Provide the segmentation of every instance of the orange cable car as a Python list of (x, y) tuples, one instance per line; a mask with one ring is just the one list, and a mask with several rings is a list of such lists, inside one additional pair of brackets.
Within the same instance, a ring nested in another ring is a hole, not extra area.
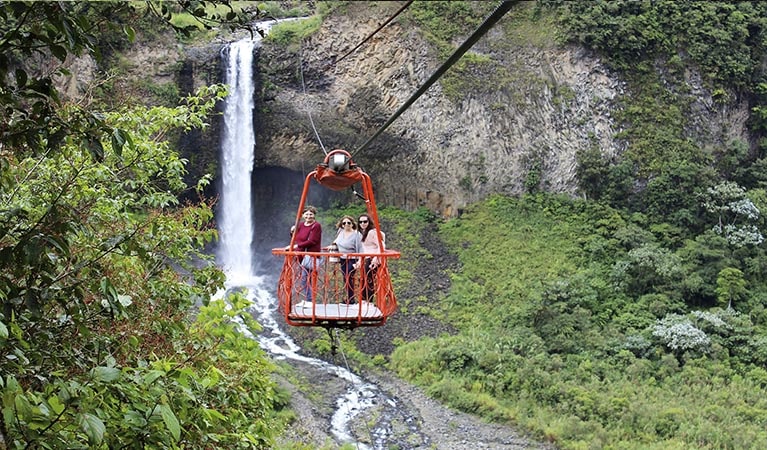
[[(382, 326), (395, 311), (397, 306), (388, 268), (388, 258), (400, 258), (400, 252), (383, 248), (378, 253), (351, 253), (344, 256), (362, 258), (378, 258), (379, 265), (370, 281), (362, 267), (354, 272), (354, 303), (348, 300), (344, 278), (337, 262), (342, 253), (325, 250), (321, 252), (310, 252), (294, 250), (295, 234), (292, 234), (289, 247), (272, 249), (272, 254), (285, 257), (280, 276), (277, 291), (280, 311), (290, 326), (320, 326), (328, 328), (354, 328), (364, 326)], [(322, 163), (306, 177), (295, 221), (297, 227), (303, 211), (310, 183), (313, 179), (326, 188), (337, 191), (350, 187), (358, 182), (362, 184), (362, 191), (368, 216), (375, 226), (378, 242), (384, 243), (379, 221), (370, 176), (352, 162), (350, 154), (344, 150), (337, 149), (328, 153)], [(363, 297), (363, 293), (373, 293)]]

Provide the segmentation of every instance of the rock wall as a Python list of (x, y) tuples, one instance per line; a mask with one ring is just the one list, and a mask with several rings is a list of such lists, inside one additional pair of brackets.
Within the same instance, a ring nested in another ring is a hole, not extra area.
[[(404, 18), (396, 19), (351, 55), (338, 62), (339, 57), (356, 46), (401, 6), (401, 2), (347, 2), (324, 19), (321, 29), (303, 42), (300, 49), (286, 48), (266, 41), (257, 57), (256, 169), (284, 168), (294, 171), (300, 180), (324, 158), (323, 150), (342, 148), (354, 153), (354, 160), (372, 176), (379, 206), (390, 205), (410, 209), (425, 207), (446, 217), (457, 215), (463, 207), (492, 193), (519, 194), (532, 188), (578, 196), (575, 174), (578, 149), (597, 148), (607, 156), (620, 155), (626, 144), (615, 137), (620, 130), (614, 119), (623, 95), (630, 95), (623, 80), (606, 68), (599, 58), (579, 47), (563, 47), (548, 39), (529, 39), (508, 14), (470, 50), (474, 59), (484, 61), (463, 71), (451, 95), (440, 80), (431, 87), (363, 151), (357, 151), (437, 69), (446, 58), (438, 56), (414, 24)], [(175, 81), (181, 94), (193, 92), (198, 86), (221, 82), (220, 52), (225, 43), (245, 36), (221, 36), (203, 45), (181, 46), (173, 38), (141, 43), (125, 53), (129, 73), (119, 84), (127, 84), (128, 79), (150, 79), (157, 85)], [(750, 110), (745, 100), (714, 101), (695, 70), (687, 69), (683, 96), (690, 102), (689, 137), (703, 147), (721, 148), (733, 140), (750, 141), (746, 125)], [(219, 141), (220, 117), (211, 117), (212, 127), (180, 137), (181, 153), (190, 160), (190, 184), (204, 173), (216, 173)], [(73, 62), (75, 78), (60, 81), (67, 93), (75, 97), (97, 68), (90, 59)]]
[[(575, 194), (575, 150), (596, 144), (609, 155), (621, 152), (611, 112), (624, 89), (621, 81), (608, 73), (599, 60), (576, 48), (542, 47), (505, 42), (509, 39), (501, 30), (493, 30), (470, 50), (494, 61), (490, 73), (474, 75), (485, 85), (476, 92), (465, 92), (459, 101), (448, 99), (440, 83), (436, 83), (363, 152), (355, 155), (355, 161), (366, 169), (376, 183), (378, 204), (391, 204), (409, 209), (424, 206), (445, 216), (455, 215), (463, 206), (493, 193), (520, 194), (533, 175), (540, 179), (536, 186), (544, 190)], [(442, 64), (416, 29), (393, 22), (355, 53), (336, 64), (332, 62), (375, 30), (387, 12), (369, 14), (349, 8), (348, 14), (328, 17), (321, 30), (305, 44), (302, 53), (306, 91), (294, 80), (271, 77), (270, 81), (279, 86), (277, 95), (264, 100), (270, 113), (260, 134), (260, 163), (299, 168), (323, 155), (306, 124), (309, 110), (326, 147), (353, 150), (363, 144), (432, 74)], [(267, 77), (271, 67), (287, 66), (297, 71), (298, 58), (285, 62), (283, 49), (265, 46), (261, 60)], [(505, 73), (500, 83), (492, 71)]]
[[(559, 46), (551, 42), (527, 42), (503, 20), (470, 50), (490, 62), (484, 71), (469, 73), (460, 99), (449, 98), (438, 81), (366, 149), (353, 157), (373, 178), (379, 203), (411, 209), (424, 206), (444, 216), (455, 216), (461, 208), (492, 193), (519, 194), (532, 188), (578, 196), (575, 174), (577, 149), (598, 147), (605, 155), (619, 155), (626, 145), (615, 137), (619, 130), (614, 118), (622, 96), (627, 94), (626, 85), (595, 56), (580, 48)], [(325, 148), (358, 149), (432, 74), (442, 62), (414, 26), (396, 20), (350, 56), (336, 63), (337, 59), (375, 30), (401, 4), (360, 2), (348, 4), (343, 12), (326, 17), (320, 31), (304, 42), (300, 53), (266, 43), (261, 52), (260, 73), (269, 89), (262, 92), (257, 165), (286, 167), (299, 171), (311, 170), (324, 155), (310, 123), (310, 115)], [(748, 113), (747, 104), (717, 105), (691, 72), (688, 77), (694, 113), (690, 135), (705, 145), (721, 145), (734, 138), (748, 140), (745, 124)], [(303, 72), (304, 83), (296, 76)]]

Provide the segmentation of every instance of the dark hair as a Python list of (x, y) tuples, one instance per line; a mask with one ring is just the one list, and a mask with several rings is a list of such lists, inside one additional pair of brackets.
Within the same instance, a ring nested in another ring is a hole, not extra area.
[[(364, 241), (366, 238), (369, 232), (370, 231), (375, 229), (375, 226), (371, 219), (369, 215), (365, 214), (361, 214), (360, 213), (359, 218), (367, 218), (368, 222), (368, 226), (361, 232), (362, 234), (362, 240)], [(359, 228), (362, 229), (362, 227)]]
[(317, 209), (313, 206), (312, 206), (308, 205), (310, 206), (305, 206), (305, 207), (302, 212), (302, 214), (308, 211), (309, 211), (316, 215), (317, 213)]

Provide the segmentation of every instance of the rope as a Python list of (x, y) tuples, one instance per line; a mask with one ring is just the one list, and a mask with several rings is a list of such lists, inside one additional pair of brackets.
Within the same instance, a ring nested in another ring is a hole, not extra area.
[[(337, 347), (340, 351), (347, 371), (352, 374), (353, 373), (350, 367), (342, 346), (340, 339), (337, 334), (332, 333), (328, 327), (328, 331), (331, 336), (332, 347), (336, 347), (333, 340), (335, 338), (338, 342)], [(367, 430), (368, 434), (371, 438), (372, 443), (372, 432), (369, 425), (367, 421), (363, 421)], [(359, 449), (359, 443), (356, 443), (355, 447)], [(352, 385), (355, 389), (357, 388), (352, 381)], [(335, 359), (335, 353), (334, 356)]]
[(405, 4), (392, 16), (385, 22), (369, 35), (355, 47), (342, 56), (332, 64), (336, 64), (351, 54), (359, 48), (376, 34), (383, 28), (387, 25), (409, 6), (412, 4), (413, 0), (410, 0)]
[[(328, 153), (322, 142), (314, 123), (309, 107), (307, 105), (306, 110), (312, 129), (319, 144), (321, 148), (325, 155), (329, 154)], [(302, 55), (303, 49), (302, 45), (299, 52), (299, 60), (300, 76), (302, 87), (303, 93), (306, 100), (307, 97), (306, 88), (304, 80), (303, 69)]]
[(379, 128), (377, 132), (358, 148), (351, 153), (352, 156), (368, 147), (383, 131), (406, 110), (458, 60), (470, 48), (500, 19), (505, 15), (518, 0), (504, 1), (496, 7), (494, 11), (477, 29), (453, 54), (450, 58), (437, 69), (434, 73), (383, 125)]

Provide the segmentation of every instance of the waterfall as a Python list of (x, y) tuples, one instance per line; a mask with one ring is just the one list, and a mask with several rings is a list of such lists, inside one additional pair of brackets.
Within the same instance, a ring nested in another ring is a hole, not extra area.
[(253, 271), (252, 251), (253, 233), (253, 218), (251, 194), (251, 178), (253, 167), (255, 139), (253, 127), (254, 90), (253, 77), (253, 52), (255, 43), (251, 40), (239, 40), (224, 48), (222, 56), (226, 64), (226, 74), (225, 83), (230, 86), (230, 91), (225, 103), (223, 139), (221, 149), (221, 169), (222, 185), (218, 226), (219, 238), (218, 258), (229, 278), (249, 278)]

